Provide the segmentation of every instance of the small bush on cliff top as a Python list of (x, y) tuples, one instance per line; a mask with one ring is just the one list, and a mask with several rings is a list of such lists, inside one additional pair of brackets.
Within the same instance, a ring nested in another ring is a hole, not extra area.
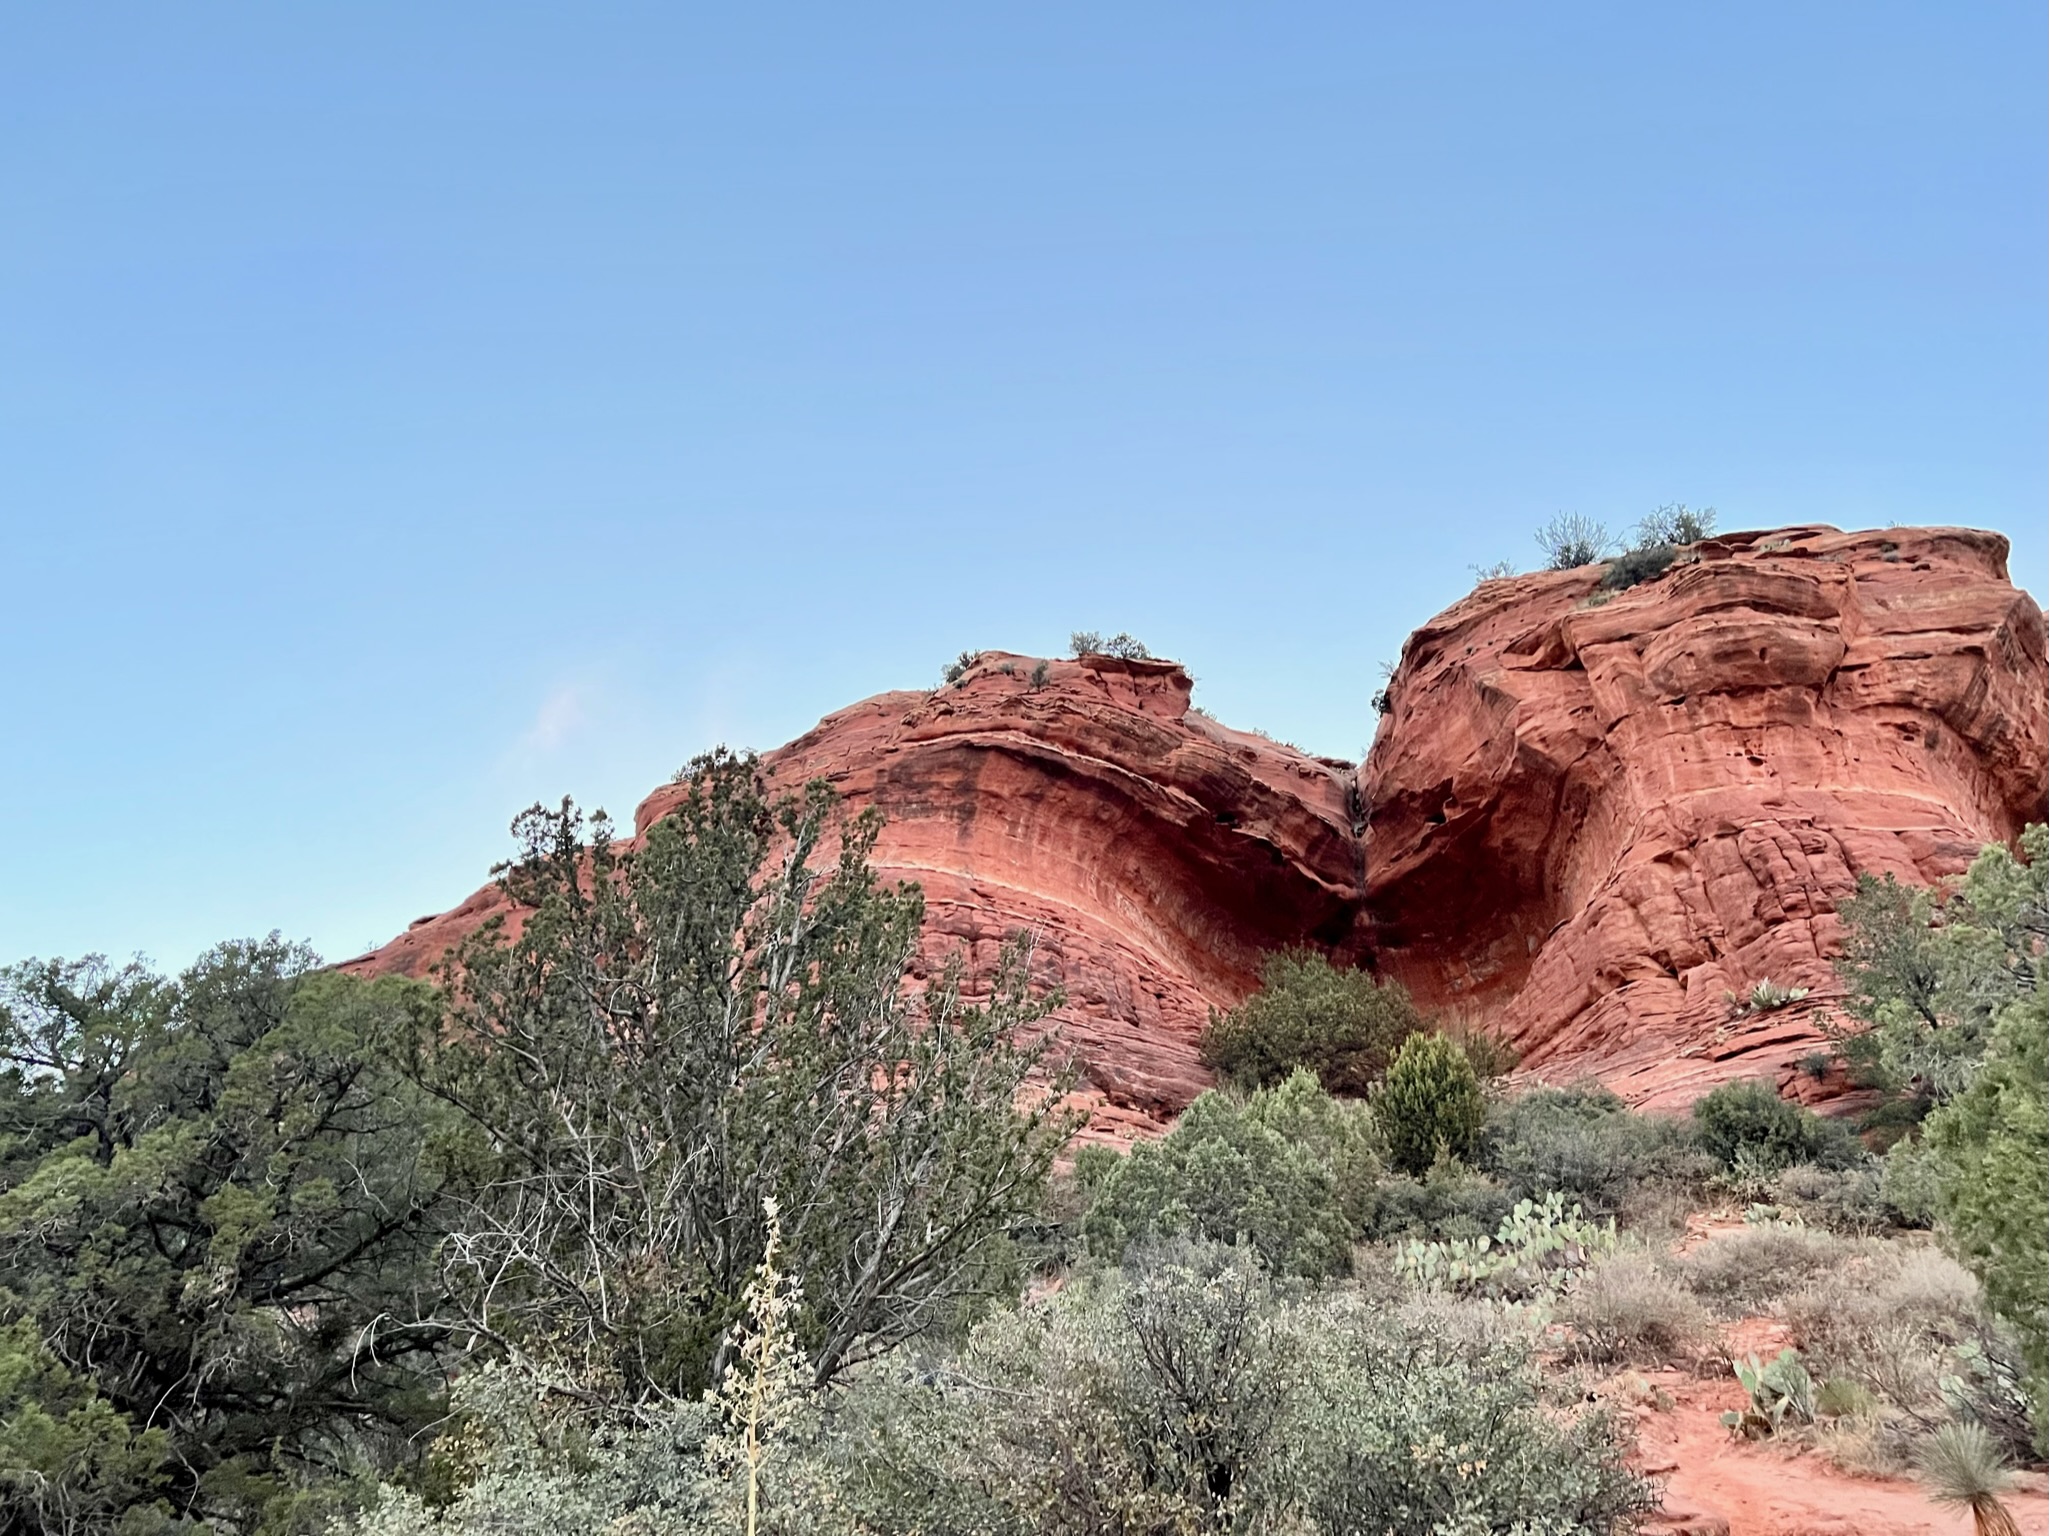
[(1673, 503), (1656, 509), (1639, 523), (1636, 532), (1636, 546), (1640, 548), (1664, 544), (1684, 547), (1712, 536), (1717, 516), (1714, 508), (1690, 509), (1683, 503)]
[(1310, 1070), (1331, 1094), (1362, 1095), (1383, 1076), (1397, 1048), (1426, 1025), (1403, 987), (1379, 982), (1363, 971), (1340, 969), (1313, 951), (1295, 948), (1269, 957), (1263, 969), (1261, 990), (1229, 1013), (1212, 1015), (1201, 1044), (1203, 1061), (1240, 1088), (1260, 1088), (1280, 1081), (1298, 1068)]
[(1580, 514), (1559, 512), (1534, 535), (1550, 570), (1566, 570), (1596, 563), (1603, 559), (1614, 545), (1613, 537), (1604, 525)]
[(1152, 660), (1152, 654), (1144, 644), (1128, 633), (1120, 632), (1106, 638), (1096, 631), (1074, 631), (1070, 639), (1070, 651), (1076, 657), (1103, 655), (1129, 660)]
[(1440, 1034), (1413, 1034), (1396, 1055), (1373, 1106), (1390, 1163), (1400, 1171), (1413, 1175), (1422, 1174), (1441, 1156), (1470, 1160), (1479, 1144), (1487, 1113), (1480, 1080), (1465, 1050), (1455, 1041)]

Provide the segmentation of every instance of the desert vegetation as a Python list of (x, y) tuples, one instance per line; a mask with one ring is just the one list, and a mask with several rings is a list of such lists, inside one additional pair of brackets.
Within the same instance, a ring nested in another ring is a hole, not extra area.
[(1075, 1142), (1058, 1044), (1022, 938), (985, 974), (913, 975), (921, 897), (871, 871), (875, 818), (846, 816), (826, 789), (774, 794), (750, 758), (717, 753), (687, 768), (676, 808), (635, 844), (567, 803), (522, 814), (502, 880), (525, 918), (479, 929), (429, 983), (352, 978), (277, 938), (220, 945), (177, 976), (97, 959), (21, 962), (0, 977), (0, 1531), (426, 1536), (430, 1533), (1267, 1533), (1615, 1533), (1635, 1528), (1659, 1493), (1631, 1464), (1635, 1427), (1672, 1381), (1725, 1384), (1727, 1435), (1807, 1448), (1853, 1468), (1916, 1477), (1996, 1531), (2007, 1469), (2043, 1453), (2048, 1136), (2043, 976), (2049, 831), (1989, 851), (1947, 892), (1869, 882), (1846, 909), (1852, 1014), (1836, 1049), (1878, 1102), (1861, 1126), (1814, 1116), (1765, 1079), (1723, 1085), (1682, 1116), (1639, 1115), (1596, 1084), (1533, 1085), (1486, 1034), (1446, 1032), (1398, 988), (1304, 950), (1272, 956), (1259, 993), (1211, 1021), (1203, 1051), (1221, 1078), (1164, 1135), (1123, 1149)]

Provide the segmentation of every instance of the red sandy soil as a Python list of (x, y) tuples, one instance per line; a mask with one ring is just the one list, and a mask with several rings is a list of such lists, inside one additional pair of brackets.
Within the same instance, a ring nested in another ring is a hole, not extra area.
[[(1614, 1378), (1602, 1394), (1635, 1403), (1639, 1442), (1634, 1463), (1664, 1489), (1664, 1509), (1645, 1529), (1645, 1536), (1969, 1536), (1976, 1529), (1968, 1512), (1938, 1506), (1913, 1480), (1864, 1476), (1844, 1471), (1810, 1448), (1738, 1439), (1720, 1422), (1721, 1413), (1745, 1407), (1745, 1394), (1731, 1373), (1703, 1378), (1689, 1371), (1669, 1370)], [(2038, 1473), (2019, 1474), (2005, 1501), (2024, 1534), (2049, 1536), (2049, 1479)], [(1727, 1329), (1723, 1343), (1731, 1356), (1768, 1358), (1791, 1342), (1783, 1325), (1771, 1318), (1747, 1318)], [(1705, 1212), (1692, 1218), (1677, 1251), (1686, 1252), (1722, 1232), (1742, 1229), (1740, 1219)]]
[[(1969, 1513), (1934, 1505), (1920, 1485), (1910, 1480), (1859, 1476), (1842, 1471), (1816, 1452), (1736, 1439), (1719, 1421), (1722, 1411), (1742, 1408), (1745, 1394), (1732, 1376), (1702, 1381), (1683, 1371), (1663, 1371), (1636, 1378), (1671, 1400), (1671, 1408), (1639, 1406), (1638, 1466), (1663, 1486), (1665, 1506), (1660, 1518), (1645, 1527), (1646, 1536), (1967, 1536), (1975, 1529)], [(2023, 1475), (2005, 1501), (2024, 1533), (2049, 1533), (2049, 1499), (2041, 1475)], [(1763, 1331), (1740, 1347), (1778, 1347)]]

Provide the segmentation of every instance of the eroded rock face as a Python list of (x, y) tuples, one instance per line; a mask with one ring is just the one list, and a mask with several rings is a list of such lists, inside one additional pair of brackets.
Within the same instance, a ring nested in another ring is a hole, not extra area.
[[(874, 805), (887, 817), (874, 860), (883, 878), (917, 881), (927, 907), (921, 966), (928, 972), (965, 950), (971, 973), (992, 971), (1003, 940), (1020, 929), (1035, 934), (1034, 979), (1066, 994), (1055, 1020), (1079, 1063), (1096, 1133), (1116, 1135), (1158, 1127), (1210, 1083), (1195, 1046), (1210, 1009), (1232, 1006), (1252, 989), (1265, 951), (1307, 939), (1348, 954), (1362, 891), (1352, 767), (1308, 756), (1260, 736), (1231, 731), (1190, 708), (1191, 681), (1177, 664), (1097, 658), (1047, 663), (989, 652), (954, 687), (879, 695), (837, 713), (763, 761), (773, 780), (786, 788), (823, 778), (856, 810)], [(422, 921), (352, 969), (422, 974), (444, 951), (505, 904), (488, 886), (452, 912)], [(635, 814), (640, 833), (676, 802), (672, 785), (652, 793)]]
[[(2041, 611), (2006, 579), (2004, 538), (1961, 528), (1849, 534), (1812, 526), (1705, 541), (1657, 579), (1599, 601), (1596, 567), (1489, 582), (1411, 636), (1361, 782), (1369, 810), (1366, 940), (1381, 970), (1409, 984), (1423, 1004), (1490, 1024), (1523, 1050), (1525, 1065), (1553, 1081), (1593, 1073), (1638, 1105), (1678, 1107), (1721, 1080), (1773, 1072), (1789, 1092), (1825, 1099), (1844, 1085), (1796, 1069), (1822, 1046), (1821, 1006), (1841, 994), (1829, 960), (1841, 942), (1835, 906), (1864, 871), (1926, 884), (1963, 869), (1982, 842), (2008, 839), (2046, 812), (2049, 676)], [(1766, 980), (1810, 989), (1801, 1005), (1738, 1017), (1726, 997)]]
[[(1208, 1083), (1195, 1046), (1207, 1014), (1248, 994), (1265, 951), (1305, 942), (1405, 981), (1425, 1006), (1506, 1035), (1542, 1077), (1597, 1075), (1635, 1104), (1677, 1108), (1721, 1080), (1769, 1072), (1802, 1098), (1840, 1100), (1844, 1083), (1797, 1070), (1822, 1047), (1821, 1009), (1836, 997), (1837, 904), (1864, 870), (1922, 883), (1962, 870), (1979, 846), (2046, 814), (2049, 673), (2041, 612), (2005, 579), (2005, 540), (1985, 532), (1933, 529), (1856, 534), (1803, 528), (1705, 541), (1655, 580), (1600, 601), (1597, 567), (1489, 582), (1412, 636), (1363, 776), (1192, 712), (1188, 676), (1168, 662), (1051, 661), (987, 652), (955, 687), (880, 695), (839, 712), (763, 761), (783, 788), (823, 778), (855, 809), (881, 809), (880, 873), (920, 883), (928, 904), (921, 970), (960, 952), (984, 975), (1012, 932), (1036, 935), (1035, 977), (1067, 994), (1056, 1019), (1083, 1072), (1096, 1134), (1116, 1137), (1160, 1126)], [(350, 967), (422, 974), (446, 949), (506, 904), (491, 886)], [(1762, 980), (1810, 990), (1798, 1006), (1738, 1017), (1727, 999)], [(675, 803), (666, 786), (639, 807), (636, 834)]]

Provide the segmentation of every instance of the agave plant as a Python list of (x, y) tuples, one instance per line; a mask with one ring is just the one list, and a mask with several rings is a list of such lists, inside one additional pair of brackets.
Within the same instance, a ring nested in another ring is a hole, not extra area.
[(1931, 1496), (1938, 1503), (1970, 1509), (1977, 1536), (2021, 1536), (2015, 1520), (1999, 1496), (2010, 1480), (2003, 1456), (1983, 1426), (1969, 1419), (1944, 1424), (1925, 1444), (1920, 1455), (1920, 1469)]

